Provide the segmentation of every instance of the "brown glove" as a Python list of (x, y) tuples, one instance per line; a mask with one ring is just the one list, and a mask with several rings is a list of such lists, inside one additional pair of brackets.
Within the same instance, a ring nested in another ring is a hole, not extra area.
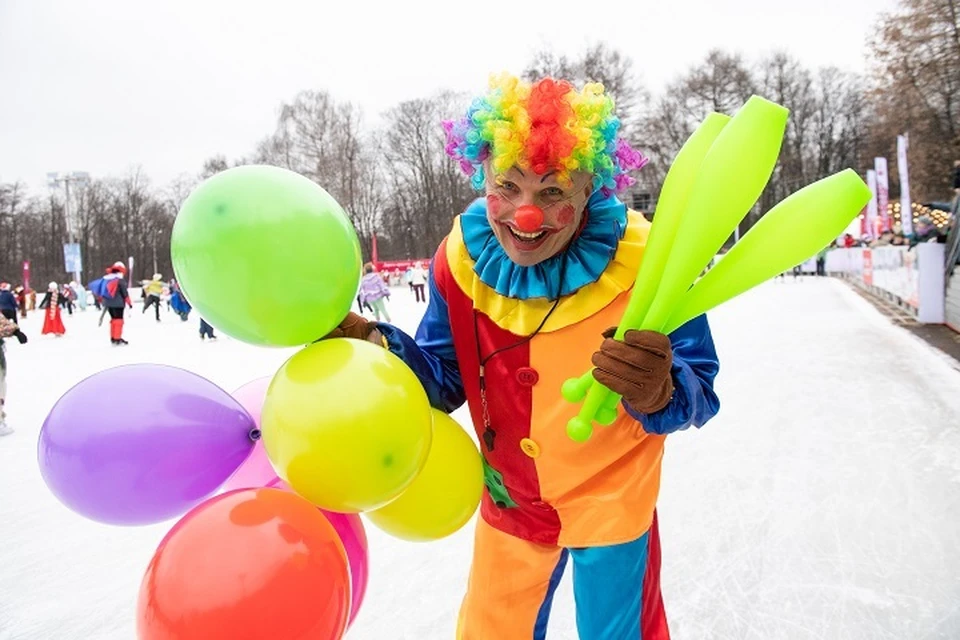
[(659, 332), (631, 330), (627, 331), (622, 342), (614, 339), (615, 329), (611, 328), (603, 334), (605, 339), (599, 351), (592, 356), (592, 363), (596, 368), (593, 373), (596, 380), (622, 396), (629, 406), (639, 412), (646, 414), (654, 413), (664, 408), (670, 402), (674, 389), (671, 373), (672, 361), (672, 350), (669, 338)]
[(341, 338), (349, 338), (361, 340), (368, 340), (373, 332), (376, 330), (376, 322), (369, 321), (362, 316), (352, 312), (351, 311), (341, 324), (322, 339)]

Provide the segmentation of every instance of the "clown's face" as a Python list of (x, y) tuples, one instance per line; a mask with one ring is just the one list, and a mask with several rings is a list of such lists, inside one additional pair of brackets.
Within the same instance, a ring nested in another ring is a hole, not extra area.
[(555, 255), (566, 248), (580, 227), (592, 188), (592, 175), (585, 172), (574, 172), (571, 176), (572, 184), (559, 184), (553, 171), (542, 175), (515, 167), (501, 174), (493, 173), (489, 163), (484, 168), (488, 177), (486, 186), (488, 219), (495, 236), (510, 259), (519, 266), (533, 266)]

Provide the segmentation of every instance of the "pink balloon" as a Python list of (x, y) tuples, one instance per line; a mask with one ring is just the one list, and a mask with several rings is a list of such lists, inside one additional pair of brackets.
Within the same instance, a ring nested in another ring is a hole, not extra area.
[[(351, 577), (351, 603), (348, 627), (352, 624), (358, 613), (365, 596), (368, 582), (368, 564), (369, 560), (367, 539), (362, 521), (358, 514), (335, 512), (319, 509), (332, 525), (339, 535), (346, 551)], [(277, 476), (264, 486), (293, 492), (291, 488)]]
[(261, 413), (263, 405), (269, 385), (272, 380), (272, 375), (255, 379), (241, 386), (231, 394), (247, 411), (254, 419), (259, 426), (260, 423)]
[[(250, 454), (244, 462), (222, 487), (223, 492), (238, 489), (267, 487), (277, 476), (268, 458), (261, 440), (255, 444)], [(272, 377), (262, 377), (247, 383), (231, 394), (247, 412), (253, 417), (256, 424), (259, 429), (262, 408)]]
[[(346, 551), (351, 577), (351, 603), (348, 627), (353, 623), (364, 599), (368, 581), (368, 545), (364, 527), (359, 515), (333, 512), (320, 509), (339, 535)], [(292, 491), (288, 485), (278, 478), (268, 458), (261, 440), (257, 442), (251, 453), (245, 461), (223, 486), (223, 491), (238, 489), (268, 487)], [(261, 412), (272, 377), (264, 377), (252, 381), (237, 389), (232, 395), (253, 418), (259, 429)]]
[(320, 509), (339, 535), (346, 551), (351, 577), (351, 603), (348, 627), (352, 624), (358, 613), (365, 596), (368, 579), (368, 546), (363, 524), (358, 514), (349, 514), (325, 511)]

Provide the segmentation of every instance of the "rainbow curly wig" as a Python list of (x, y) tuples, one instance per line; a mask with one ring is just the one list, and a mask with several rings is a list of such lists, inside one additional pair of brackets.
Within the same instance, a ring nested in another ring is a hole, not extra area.
[(579, 92), (567, 81), (545, 78), (532, 84), (509, 74), (491, 78), (489, 92), (473, 101), (462, 119), (442, 122), (447, 138), (446, 153), (456, 160), (475, 188), (482, 189), (485, 182), (483, 163), (489, 159), (495, 172), (502, 173), (515, 166), (542, 174), (552, 170), (557, 172), (558, 181), (569, 185), (571, 171), (585, 171), (594, 175), (594, 188), (608, 194), (622, 191), (636, 181), (628, 174), (643, 167), (649, 160), (618, 136), (621, 121), (614, 114), (614, 102), (600, 83), (588, 83)]

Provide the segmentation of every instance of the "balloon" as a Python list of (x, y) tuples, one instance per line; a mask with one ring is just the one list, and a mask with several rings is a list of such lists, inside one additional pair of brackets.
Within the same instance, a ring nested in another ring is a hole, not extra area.
[[(262, 440), (258, 440), (254, 446), (249, 456), (224, 485), (222, 491), (226, 491), (244, 488), (256, 488), (270, 486), (272, 481), (277, 480), (277, 476), (267, 456), (263, 446)], [(259, 429), (260, 423), (260, 418), (268, 387), (272, 379), (271, 377), (262, 377), (247, 383), (232, 393), (233, 396), (253, 418)]]
[(155, 523), (179, 516), (214, 493), (244, 460), (254, 446), (249, 433), (256, 427), (252, 417), (224, 391), (204, 378), (180, 369), (155, 363), (116, 367), (94, 374), (67, 391), (51, 410), (41, 429), (38, 446), (38, 460), (42, 477), (55, 496), (69, 508), (90, 519), (109, 524), (136, 525)]
[(841, 234), (872, 197), (870, 190), (854, 170), (848, 169), (810, 185), (788, 197), (764, 215), (715, 267), (708, 271), (684, 297), (671, 318), (665, 331), (671, 332), (690, 320), (811, 257)]
[(272, 376), (264, 376), (253, 380), (243, 385), (237, 389), (231, 394), (244, 408), (253, 418), (258, 425), (260, 424), (261, 413), (269, 385), (272, 380)]
[(293, 493), (272, 489), (248, 489), (223, 494), (204, 503), (183, 517), (161, 542), (143, 577), (138, 599), (137, 628), (139, 640), (208, 640), (215, 637), (236, 640), (337, 640), (345, 630), (350, 602), (350, 579), (344, 549), (334, 528), (315, 507)]
[(358, 512), (380, 507), (394, 499), (411, 483), (425, 463), (430, 447), (432, 428), (429, 401), (417, 377), (401, 360), (384, 348), (365, 341), (346, 339), (330, 339), (309, 345), (290, 358), (279, 370), (269, 388), (262, 416), (262, 436), (266, 452), (279, 476), (298, 493), (320, 507), (337, 512)]
[[(317, 508), (336, 530), (345, 549), (351, 580), (351, 603), (348, 627), (352, 624), (358, 613), (365, 596), (368, 580), (368, 545), (364, 527), (360, 517), (353, 513), (340, 513)], [(264, 483), (262, 487), (282, 490), (295, 493), (287, 484), (274, 475), (271, 479)]]
[[(789, 112), (785, 108), (754, 95), (719, 133), (707, 152), (691, 184), (688, 199), (678, 225), (652, 299), (645, 314), (641, 318), (642, 305), (634, 305), (633, 312), (624, 315), (618, 327), (618, 337), (630, 329), (661, 330), (680, 299), (760, 196), (776, 165)], [(602, 410), (604, 422), (609, 422), (619, 397), (604, 386), (588, 382), (589, 388), (580, 411), (567, 425), (568, 436), (577, 441), (585, 441), (592, 433), (592, 422)], [(644, 289), (650, 284), (638, 282), (631, 296), (645, 296)], [(580, 385), (567, 383), (567, 393), (580, 392)]]
[(325, 190), (306, 178), (288, 170), (267, 166), (241, 166), (219, 173), (200, 184), (185, 201), (175, 221), (171, 242), (171, 253), (176, 276), (189, 301), (209, 323), (232, 337), (254, 344), (274, 346), (297, 346), (321, 338), (337, 326), (349, 312), (360, 282), (361, 256), (357, 235), (341, 207)]
[(411, 485), (395, 500), (383, 507), (366, 514), (371, 522), (389, 534), (408, 541), (433, 541), (450, 535), (465, 525), (473, 515), (481, 501), (484, 473), (480, 455), (475, 444), (460, 425), (446, 414), (434, 409), (433, 443), (424, 468)]
[(348, 624), (348, 629), (356, 618), (364, 599), (368, 581), (368, 543), (363, 524), (359, 514), (347, 514), (321, 510), (321, 512), (335, 529), (344, 547), (349, 567), (351, 582), (351, 600)]
[[(348, 626), (354, 621), (365, 596), (368, 579), (368, 546), (365, 531), (360, 517), (356, 514), (339, 513), (318, 508), (336, 530), (345, 548), (351, 579), (351, 602)], [(247, 488), (266, 488), (279, 489), (294, 493), (292, 489), (278, 477), (271, 466), (261, 442), (259, 442), (244, 466), (224, 485), (233, 490)]]
[(249, 456), (231, 477), (226, 481), (221, 490), (222, 492), (246, 488), (258, 488), (272, 486), (278, 478), (265, 450), (261, 439), (254, 446)]
[[(351, 580), (351, 601), (348, 628), (355, 619), (365, 596), (368, 579), (368, 544), (362, 521), (358, 515), (320, 510), (337, 532), (345, 549)], [(224, 486), (225, 490), (266, 487), (293, 491), (276, 475), (260, 439), (244, 463)], [(259, 427), (261, 412), (272, 377), (262, 377), (247, 383), (231, 394), (250, 413)]]

